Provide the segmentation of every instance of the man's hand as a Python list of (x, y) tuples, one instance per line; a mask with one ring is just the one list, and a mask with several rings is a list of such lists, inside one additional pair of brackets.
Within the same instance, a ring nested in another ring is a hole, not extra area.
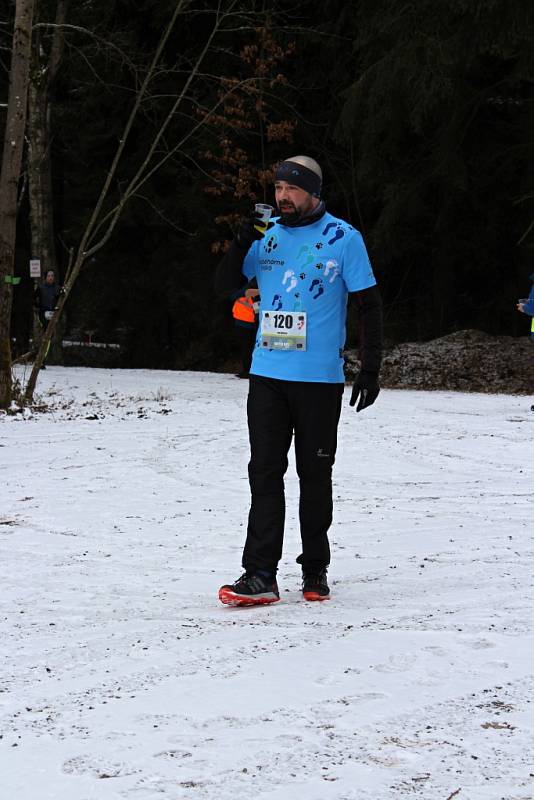
[(359, 399), (356, 411), (358, 412), (373, 404), (377, 398), (380, 391), (378, 379), (378, 373), (361, 370), (354, 383), (350, 400), (348, 405), (354, 406)]
[[(264, 229), (265, 227), (262, 221), (262, 216), (259, 212), (254, 212), (248, 217), (243, 220), (236, 234), (236, 240), (239, 246), (248, 250), (255, 240), (260, 240), (264, 235)], [(268, 229), (274, 225), (274, 223), (269, 222), (266, 229)], [(258, 226), (262, 228), (262, 230), (258, 230)]]

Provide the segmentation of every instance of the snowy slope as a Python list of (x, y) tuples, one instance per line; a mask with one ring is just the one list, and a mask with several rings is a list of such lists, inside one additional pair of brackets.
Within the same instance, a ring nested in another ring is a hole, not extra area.
[(279, 576), (283, 602), (270, 607), (234, 610), (217, 603), (218, 585), (238, 577), (248, 506), (246, 404), (247, 383), (226, 375), (148, 371), (114, 371), (48, 367), (37, 387), (51, 412), (0, 418), (0, 800), (249, 800), (385, 800), (405, 798), (432, 800), (525, 800), (534, 798), (534, 650), (533, 615), (534, 517), (532, 447), (534, 420), (529, 397), (383, 391), (374, 407), (356, 415), (345, 399), (335, 474), (335, 521), (332, 530), (331, 602), (306, 605), (299, 593), (297, 504), (298, 486), (292, 461), (287, 478), (288, 517), (285, 553)]

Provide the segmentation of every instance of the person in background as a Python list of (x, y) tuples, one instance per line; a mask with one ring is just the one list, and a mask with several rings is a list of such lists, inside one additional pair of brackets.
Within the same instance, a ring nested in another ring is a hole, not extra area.
[(328, 533), (332, 520), (332, 475), (344, 386), (343, 354), (346, 332), (347, 300), (355, 304), (359, 310), (361, 370), (354, 383), (349, 404), (360, 411), (373, 404), (378, 395), (382, 342), (382, 302), (361, 234), (348, 223), (329, 214), (321, 197), (322, 173), (318, 162), (307, 156), (297, 156), (286, 160), (275, 170), (275, 198), (280, 216), (261, 229), (256, 215), (244, 220), (216, 272), (215, 293), (225, 296), (255, 278), (261, 295), (260, 327), (251, 365), (247, 408), (251, 454), (249, 465), (251, 498), (246, 541), (242, 558), (243, 576), (219, 589), (221, 603), (236, 606), (272, 603), (280, 599), (276, 576), (282, 552), (285, 514), (284, 475), (288, 465), (288, 453), (293, 437), (300, 488), (299, 510), (302, 553), (297, 559), (302, 568), (302, 591), (305, 600), (325, 600), (331, 597), (326, 575), (330, 560)]
[[(61, 287), (56, 281), (54, 270), (47, 270), (44, 281), (36, 287), (34, 301), (41, 326), (44, 331), (56, 307), (58, 298), (61, 292)], [(40, 369), (46, 369), (44, 359)], [(45, 355), (45, 360), (48, 354), (48, 348)]]
[(534, 344), (534, 272), (529, 277), (533, 284), (528, 298), (519, 300), (517, 304), (517, 310), (528, 315), (532, 316), (531, 329), (531, 339)]
[[(528, 298), (519, 300), (517, 304), (517, 310), (532, 317), (531, 324), (531, 330), (530, 337), (532, 342), (534, 343), (534, 272), (529, 277), (533, 284)], [(531, 411), (534, 411), (534, 403), (531, 407)]]
[(56, 281), (54, 270), (48, 270), (46, 274), (45, 279), (36, 289), (35, 296), (35, 304), (42, 327), (45, 328), (55, 309), (57, 304), (57, 300), (62, 289)]

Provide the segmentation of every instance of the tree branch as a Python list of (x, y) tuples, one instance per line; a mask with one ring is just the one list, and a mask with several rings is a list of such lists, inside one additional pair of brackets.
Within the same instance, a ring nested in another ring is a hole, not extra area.
[[(117, 52), (121, 57), (131, 68), (135, 69), (135, 66), (127, 54), (113, 42), (104, 38), (87, 28), (62, 22), (48, 23), (43, 22), (41, 23), (36, 23), (33, 27), (34, 30), (40, 28), (51, 29), (56, 32), (59, 30), (63, 33), (66, 31), (74, 31), (88, 36), (96, 41)], [(58, 17), (60, 13), (60, 9), (58, 6)], [(179, 4), (183, 6), (184, 0)]]
[[(123, 197), (115, 209), (107, 214), (87, 239), (87, 244), (91, 245), (98, 231), (111, 216), (111, 220), (108, 228), (101, 241), (90, 247), (85, 256), (89, 256), (101, 248), (109, 238), (126, 202), (170, 156), (179, 149), (188, 138), (208, 119), (204, 119), (191, 130), (172, 151), (159, 161), (157, 165), (146, 173), (145, 172), (167, 128), (187, 93), (192, 82), (196, 76), (213, 40), (221, 25), (220, 10), (220, 4), (216, 20), (211, 32), (182, 90), (168, 113), (152, 143), (143, 162), (135, 174), (131, 179)], [(236, 0), (230, 4), (230, 9), (234, 7)], [(226, 13), (221, 17), (224, 21)], [(109, 189), (109, 182), (106, 187)]]

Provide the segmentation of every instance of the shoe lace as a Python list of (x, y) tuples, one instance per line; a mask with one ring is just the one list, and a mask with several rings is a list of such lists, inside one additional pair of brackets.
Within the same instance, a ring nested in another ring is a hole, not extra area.
[(240, 585), (244, 585), (254, 590), (258, 590), (264, 588), (267, 582), (263, 577), (245, 572), (241, 576), (234, 584), (234, 587), (238, 587)]

